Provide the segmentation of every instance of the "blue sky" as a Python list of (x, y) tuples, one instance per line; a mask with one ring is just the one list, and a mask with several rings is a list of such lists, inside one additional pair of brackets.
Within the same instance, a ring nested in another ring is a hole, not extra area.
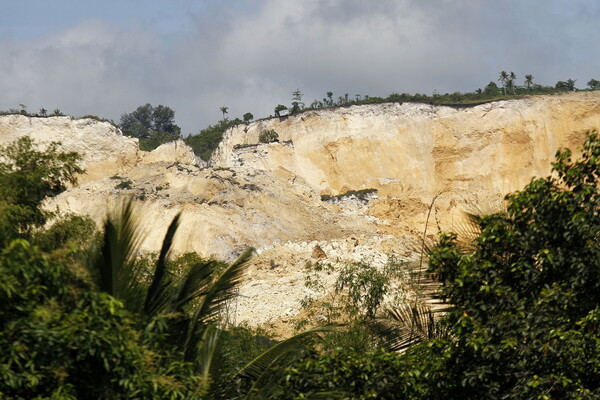
[(120, 115), (146, 103), (169, 105), (176, 111), (176, 120), (185, 134), (195, 132), (221, 118), (220, 106), (228, 105), (231, 118), (250, 111), (257, 117), (270, 115), (276, 104), (289, 104), (292, 90), (301, 89), (306, 103), (325, 97), (326, 91), (333, 91), (335, 96), (362, 94), (385, 96), (393, 92), (425, 93), (475, 90), (496, 79), (500, 70), (514, 71), (521, 82), (525, 74), (534, 74), (535, 82), (553, 85), (557, 80), (576, 79), (580, 88), (591, 78), (600, 79), (600, 1), (594, 0), (319, 0), (195, 0), (46, 0), (0, 1), (0, 109), (16, 108), (21, 102), (31, 110), (60, 108), (63, 112), (77, 116), (93, 114), (119, 121)]

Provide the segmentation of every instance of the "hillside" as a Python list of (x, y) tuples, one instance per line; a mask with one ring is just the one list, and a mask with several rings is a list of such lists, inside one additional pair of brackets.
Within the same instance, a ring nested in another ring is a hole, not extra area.
[[(107, 207), (123, 195), (138, 199), (147, 234), (143, 247), (147, 251), (157, 251), (170, 219), (181, 210), (184, 217), (176, 244), (179, 251), (196, 251), (203, 255), (231, 260), (247, 245), (258, 249), (237, 305), (237, 319), (257, 324), (290, 318), (299, 311), (299, 301), (304, 294), (303, 267), (307, 261), (326, 260), (336, 265), (348, 260), (364, 260), (379, 266), (385, 264), (391, 254), (401, 258), (414, 258), (413, 249), (423, 231), (428, 208), (434, 196), (438, 195), (428, 232), (431, 236), (459, 225), (464, 211), (496, 208), (506, 193), (519, 189), (534, 176), (548, 175), (556, 148), (580, 146), (585, 130), (600, 127), (600, 91), (495, 102), (468, 108), (392, 103), (310, 111), (287, 117), (268, 119), (230, 129), (207, 166), (182, 142), (164, 145), (149, 153), (138, 150), (137, 140), (122, 136), (112, 125), (92, 120), (74, 120), (68, 117), (29, 118), (22, 116), (0, 116), (0, 144), (9, 142), (22, 135), (29, 135), (38, 141), (61, 141), (66, 149), (81, 152), (87, 172), (80, 180), (80, 184), (47, 203), (49, 208), (89, 215), (101, 222)], [(377, 189), (378, 193), (367, 201), (352, 199), (330, 202), (320, 200), (322, 195), (335, 195), (358, 189)], [(261, 131), (273, 128), (279, 135), (279, 143), (257, 144)]]

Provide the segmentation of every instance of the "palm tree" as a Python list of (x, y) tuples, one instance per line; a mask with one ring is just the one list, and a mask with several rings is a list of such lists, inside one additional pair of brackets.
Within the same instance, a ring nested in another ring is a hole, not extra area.
[(508, 78), (508, 84), (511, 88), (514, 96), (515, 93), (515, 86), (514, 84), (517, 78), (515, 73), (511, 71)]
[[(181, 219), (179, 213), (170, 223), (150, 279), (146, 278), (147, 271), (143, 270), (136, 261), (142, 238), (131, 201), (125, 201), (117, 211), (110, 214), (105, 221), (102, 244), (93, 253), (88, 266), (99, 289), (119, 299), (129, 311), (137, 317), (143, 331), (150, 332), (158, 325), (167, 325), (167, 334), (176, 354), (181, 354), (181, 361), (192, 363), (203, 384), (202, 391), (210, 396), (219, 390), (224, 351), (220, 337), (222, 330), (219, 325), (219, 317), (228, 302), (235, 296), (247, 263), (253, 252), (252, 247), (246, 250), (219, 275), (220, 263), (213, 260), (202, 260), (193, 265), (184, 276), (178, 277), (168, 270), (167, 261), (172, 250), (173, 241)], [(240, 372), (251, 378), (264, 375), (263, 367), (270, 368), (281, 365), (302, 349), (308, 338), (333, 327), (320, 327), (290, 338), (269, 350), (248, 365)]]
[(532, 88), (534, 76), (530, 74), (526, 74), (528, 75), (525, 75), (525, 81), (524, 83), (528, 90)]
[(502, 84), (504, 91), (504, 95), (506, 95), (506, 85), (509, 78), (509, 76), (507, 72), (505, 71), (501, 71), (500, 74), (498, 81), (500, 81)]
[(228, 112), (228, 107), (224, 106), (220, 107), (220, 109), (221, 113), (222, 111), (223, 116), (223, 120), (227, 119), (225, 118), (225, 114), (229, 113)]

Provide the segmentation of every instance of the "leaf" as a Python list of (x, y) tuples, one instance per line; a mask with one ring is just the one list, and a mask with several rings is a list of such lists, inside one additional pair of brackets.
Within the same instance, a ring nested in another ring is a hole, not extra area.
[(307, 343), (320, 333), (332, 331), (337, 325), (331, 324), (314, 328), (303, 332), (280, 342), (261, 354), (238, 371), (237, 375), (254, 381), (252, 387), (248, 393), (247, 399), (249, 398), (260, 389), (269, 385), (264, 384), (271, 379), (276, 379), (276, 375), (271, 374), (275, 366), (285, 366), (306, 347)]
[(181, 213), (178, 213), (169, 226), (166, 233), (156, 265), (152, 281), (146, 297), (144, 308), (144, 314), (148, 317), (156, 316), (169, 302), (172, 296), (169, 289), (171, 288), (171, 281), (167, 276), (167, 260), (172, 249), (173, 240), (179, 225)]
[(196, 349), (197, 335), (202, 333), (211, 323), (215, 322), (221, 309), (225, 306), (226, 302), (233, 298), (235, 294), (234, 289), (240, 284), (247, 262), (255, 249), (249, 248), (242, 253), (235, 262), (231, 264), (213, 284), (207, 289), (206, 293), (202, 298), (191, 320), (184, 346), (184, 361), (192, 361), (193, 355)]

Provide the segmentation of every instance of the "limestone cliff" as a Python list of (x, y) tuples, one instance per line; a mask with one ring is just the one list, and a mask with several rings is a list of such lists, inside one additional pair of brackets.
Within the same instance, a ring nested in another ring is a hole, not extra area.
[[(30, 118), (22, 116), (0, 116), (0, 145), (26, 134), (41, 142), (61, 141), (65, 149), (81, 152), (86, 173), (78, 185), (48, 202), (48, 208), (91, 215), (99, 223), (112, 203), (125, 196), (138, 200), (146, 234), (143, 249), (157, 252), (169, 221), (181, 210), (184, 218), (176, 243), (176, 249), (231, 260), (247, 245), (258, 249), (238, 303), (238, 319), (258, 324), (297, 314), (303, 293), (303, 265), (321, 258), (335, 264), (350, 260), (362, 260), (382, 266), (390, 256), (411, 257), (412, 244), (422, 235), (429, 204), (437, 196), (427, 233), (455, 228), (464, 209), (497, 207), (505, 194), (523, 187), (534, 176), (547, 176), (557, 147), (578, 148), (586, 130), (600, 127), (600, 91), (540, 96), (460, 108), (413, 104), (381, 104), (309, 111), (287, 117), (267, 119), (229, 129), (207, 167), (182, 141), (165, 145), (149, 153), (139, 150), (136, 139), (126, 138), (111, 124), (88, 119), (74, 120), (69, 117)], [(366, 201), (351, 199), (329, 202), (321, 201), (320, 195), (367, 188), (379, 189), (377, 195)], [(273, 128), (279, 135), (279, 143), (257, 144), (260, 132)]]
[[(533, 177), (547, 174), (555, 152), (560, 147), (578, 147), (584, 130), (600, 127), (600, 91), (543, 96), (484, 104), (474, 107), (457, 108), (408, 103), (403, 104), (391, 103), (309, 111), (293, 116), (263, 120), (230, 130), (210, 161), (217, 166), (233, 166), (242, 165), (265, 170), (284, 168), (305, 179), (310, 186), (322, 193), (340, 193), (350, 189), (377, 188), (382, 195), (418, 197), (426, 201), (440, 191), (468, 193), (506, 193), (520, 188)], [(235, 146), (257, 144), (260, 132), (273, 128), (279, 135), (279, 143), (239, 148)]]

